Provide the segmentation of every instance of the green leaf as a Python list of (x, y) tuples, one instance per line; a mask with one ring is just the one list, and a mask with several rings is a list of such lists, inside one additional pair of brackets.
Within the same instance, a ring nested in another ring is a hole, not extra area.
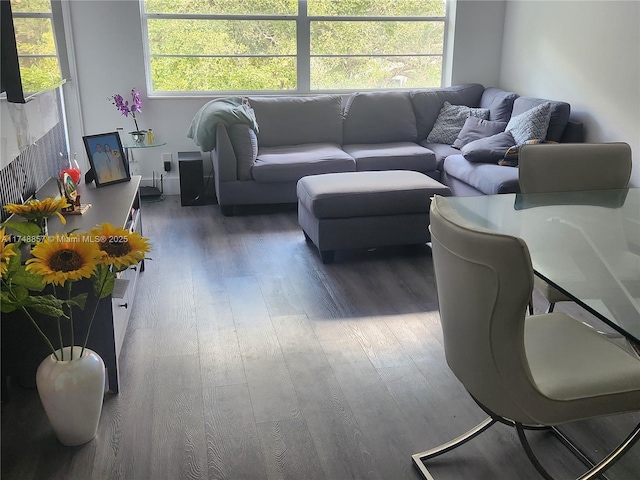
[(15, 302), (11, 299), (8, 291), (2, 290), (0, 293), (0, 311), (3, 313), (9, 313), (16, 310), (20, 308), (19, 304)]
[(94, 291), (95, 295), (100, 299), (107, 297), (112, 293), (115, 283), (115, 278), (114, 273), (110, 270), (108, 266), (100, 264), (98, 267), (92, 278)]
[(3, 313), (8, 313), (20, 308), (26, 304), (29, 298), (29, 293), (26, 288), (19, 286), (13, 286), (8, 290), (2, 290), (1, 295), (2, 293), (0, 309)]
[(30, 296), (25, 306), (29, 307), (42, 314), (56, 318), (64, 317), (68, 318), (64, 313), (62, 306), (63, 306), (64, 302), (53, 295), (49, 294), (48, 295), (34, 296)]
[[(7, 221), (0, 224), (3, 226), (12, 230), (13, 230), (23, 237), (35, 237), (40, 235), (40, 228), (35, 223), (26, 221), (25, 222), (13, 221)], [(27, 243), (35, 243), (33, 242), (24, 242)]]
[(23, 287), (19, 286), (14, 286), (16, 287), (12, 287), (11, 291), (13, 295), (17, 302), (22, 302), (26, 300), (29, 296), (29, 293), (27, 289)]
[(86, 293), (82, 293), (64, 302), (68, 305), (72, 307), (74, 306), (79, 308), (82, 310), (84, 310), (88, 296), (88, 294)]
[(106, 281), (103, 287), (102, 292), (99, 297), (99, 299), (105, 298), (106, 297), (110, 295), (113, 291), (115, 284), (115, 277), (112, 273), (108, 273), (110, 274), (106, 277)]
[(6, 313), (10, 313), (14, 311), (19, 309), (20, 307), (14, 304), (11, 304), (7, 302), (2, 297), (2, 304), (0, 307), (0, 312), (6, 314)]
[(26, 270), (25, 266), (21, 266), (17, 270), (12, 277), (12, 283), (16, 285), (22, 286), (32, 291), (36, 291), (38, 292), (44, 290), (45, 284), (41, 275), (35, 274)]

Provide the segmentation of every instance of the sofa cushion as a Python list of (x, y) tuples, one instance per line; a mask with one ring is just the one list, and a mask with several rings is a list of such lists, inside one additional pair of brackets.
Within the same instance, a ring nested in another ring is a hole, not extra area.
[(357, 171), (387, 170), (411, 170), (424, 173), (436, 171), (436, 162), (435, 155), (432, 151), (425, 148), (412, 142), (394, 142), (396, 143), (374, 144), (355, 144), (343, 146), (344, 151), (350, 155), (355, 159)]
[(237, 178), (240, 180), (252, 180), (251, 171), (253, 164), (257, 157), (258, 149), (257, 137), (251, 126), (244, 124), (235, 124), (227, 128), (228, 133), (237, 161)]
[(346, 153), (336, 144), (308, 144), (306, 145), (294, 145), (275, 147), (260, 147), (256, 161), (252, 168), (252, 177), (259, 182), (273, 182), (296, 181), (307, 175), (342, 172), (355, 171), (356, 167), (354, 159)]
[(446, 157), (453, 154), (458, 154), (460, 153), (458, 149), (456, 149), (450, 145), (435, 143), (429, 143), (425, 140), (419, 143), (426, 148), (434, 152), (436, 159), (436, 169), (442, 171), (443, 169), (443, 163)]
[(495, 135), (473, 141), (465, 145), (460, 151), (469, 162), (476, 163), (497, 163), (502, 159), (509, 148), (515, 145), (515, 140), (509, 132), (502, 132)]
[(515, 100), (518, 98), (518, 94), (493, 87), (491, 87), (484, 90), (480, 102), (480, 108), (489, 108), (490, 112), (489, 120), (498, 121), (508, 122), (511, 116)]
[(250, 104), (254, 111), (259, 126), (258, 143), (260, 147), (266, 147), (286, 145), (301, 145), (315, 143), (332, 143), (340, 145), (343, 143), (342, 118), (342, 98), (338, 95), (318, 95), (320, 96), (300, 97), (279, 96), (275, 97), (249, 97)]
[(472, 116), (470, 116), (465, 122), (462, 129), (453, 143), (452, 146), (459, 149), (473, 141), (494, 135), (502, 132), (506, 129), (507, 122), (502, 122), (485, 120)]
[(551, 104), (549, 125), (547, 130), (546, 139), (552, 141), (559, 142), (569, 120), (570, 112), (570, 105), (564, 102), (552, 101), (537, 98), (525, 97), (518, 97), (514, 103), (512, 117), (520, 114), (535, 107), (547, 102)]
[(469, 116), (473, 116), (484, 119), (488, 119), (489, 114), (489, 110), (485, 109), (474, 108), (462, 105), (453, 105), (445, 101), (441, 109), (434, 125), (426, 140), (430, 143), (442, 143), (451, 145), (455, 141), (465, 122)]
[(516, 168), (484, 163), (473, 163), (466, 160), (464, 156), (460, 155), (450, 155), (444, 164), (444, 170), (446, 174), (488, 195), (502, 193), (519, 193), (519, 188), (518, 169)]
[(517, 144), (522, 144), (527, 141), (536, 139), (541, 140), (545, 140), (549, 124), (551, 106), (549, 102), (545, 102), (518, 115), (512, 116), (505, 130), (511, 133)]
[(344, 144), (367, 144), (397, 142), (414, 142), (417, 137), (416, 121), (411, 102), (409, 92), (392, 91), (378, 92), (354, 93), (347, 100), (344, 111)]
[(432, 130), (441, 108), (446, 100), (453, 105), (466, 105), (472, 107), (478, 107), (484, 88), (481, 84), (466, 84), (441, 88), (418, 90), (413, 90), (410, 92), (417, 123), (418, 135), (419, 140), (425, 139)]

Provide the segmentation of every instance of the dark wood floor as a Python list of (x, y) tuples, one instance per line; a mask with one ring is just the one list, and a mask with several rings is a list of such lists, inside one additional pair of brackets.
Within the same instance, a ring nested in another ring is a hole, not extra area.
[[(294, 208), (247, 208), (234, 217), (222, 218), (217, 206), (179, 207), (179, 197), (169, 197), (163, 202), (143, 205), (145, 233), (153, 242), (153, 252), (141, 279), (120, 363), (122, 382), (120, 394), (106, 396), (97, 439), (83, 446), (72, 448), (60, 446), (49, 426), (35, 390), (12, 389), (12, 400), (2, 406), (2, 480), (179, 479), (418, 479), (410, 455), (437, 445), (466, 431), (485, 418), (447, 368), (444, 358), (430, 251), (428, 246), (339, 253), (333, 265), (323, 265), (298, 228)], [(433, 473), (438, 480), (539, 479), (510, 429), (498, 426), (461, 448), (433, 462)], [(627, 434), (640, 415), (627, 415), (572, 425), (568, 430), (596, 457)], [(532, 442), (550, 470), (561, 478), (575, 478), (583, 469), (552, 437), (532, 433)], [(636, 447), (607, 474), (613, 479), (632, 480), (640, 477), (640, 445)]]

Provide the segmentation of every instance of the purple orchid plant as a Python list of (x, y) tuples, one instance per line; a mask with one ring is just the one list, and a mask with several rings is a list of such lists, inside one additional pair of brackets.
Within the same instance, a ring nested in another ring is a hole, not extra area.
[(120, 94), (114, 94), (110, 99), (119, 111), (127, 118), (130, 113), (135, 123), (136, 131), (140, 131), (137, 122), (136, 116), (136, 112), (142, 112), (141, 108), (142, 102), (140, 96), (140, 92), (134, 88), (131, 90), (132, 102), (130, 106), (129, 101), (125, 101)]

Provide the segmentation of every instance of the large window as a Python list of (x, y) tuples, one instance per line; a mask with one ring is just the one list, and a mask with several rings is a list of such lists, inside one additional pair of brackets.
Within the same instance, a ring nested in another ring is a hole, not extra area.
[(423, 87), (441, 86), (445, 29), (445, 0), (141, 0), (143, 8), (143, 29), (146, 42), (147, 70), (150, 93), (177, 94), (188, 92), (306, 92)]
[(11, 7), (13, 16), (21, 78), (24, 93), (34, 93), (49, 89), (61, 83), (62, 79), (55, 41), (52, 16), (52, 9), (50, 0), (11, 0)]

